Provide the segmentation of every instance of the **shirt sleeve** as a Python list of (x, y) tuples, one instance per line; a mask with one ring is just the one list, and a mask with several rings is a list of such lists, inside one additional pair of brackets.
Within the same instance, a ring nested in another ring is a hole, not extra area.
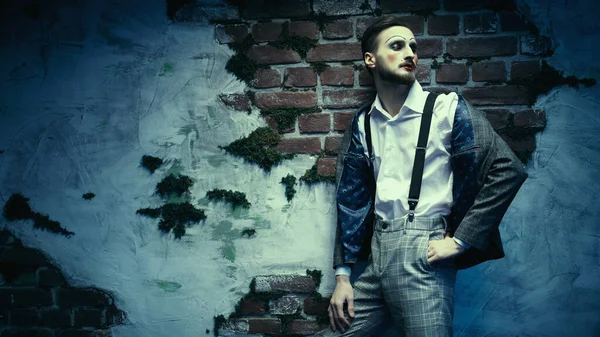
[(336, 276), (339, 275), (351, 276), (351, 268), (346, 265), (341, 265), (337, 266), (335, 274)]
[(453, 238), (455, 242), (461, 246), (466, 249), (469, 249), (470, 247), (471, 246), (457, 238), (453, 237), (455, 238)]

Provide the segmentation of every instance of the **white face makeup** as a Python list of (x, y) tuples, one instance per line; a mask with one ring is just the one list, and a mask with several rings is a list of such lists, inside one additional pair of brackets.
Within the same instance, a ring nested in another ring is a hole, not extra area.
[(382, 80), (400, 84), (412, 84), (415, 80), (416, 65), (418, 61), (418, 57), (416, 56), (417, 44), (413, 34), (408, 28), (400, 26), (395, 26), (387, 29), (381, 32), (378, 38), (377, 48), (374, 54), (374, 60), (372, 69), (380, 76)]

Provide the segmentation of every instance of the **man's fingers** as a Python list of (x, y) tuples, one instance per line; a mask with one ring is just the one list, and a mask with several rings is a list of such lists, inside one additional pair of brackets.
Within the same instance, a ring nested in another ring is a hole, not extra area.
[(346, 327), (347, 327), (350, 325), (345, 316), (343, 312), (343, 304), (339, 305), (337, 305), (335, 309), (337, 310), (337, 321), (340, 327), (340, 330), (344, 331)]
[(349, 315), (351, 318), (355, 318), (354, 303), (353, 297), (349, 296), (347, 300), (348, 305), (348, 309)]
[(334, 321), (334, 317), (331, 303), (329, 307), (328, 306), (328, 310), (330, 321), (331, 327), (333, 331), (336, 331), (336, 326)]

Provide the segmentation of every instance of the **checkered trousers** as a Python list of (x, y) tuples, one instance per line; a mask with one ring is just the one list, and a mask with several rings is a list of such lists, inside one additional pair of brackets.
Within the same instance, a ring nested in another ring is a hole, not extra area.
[(330, 327), (315, 336), (381, 336), (390, 324), (394, 324), (395, 328), (405, 337), (453, 337), (454, 290), (457, 270), (453, 258), (429, 263), (427, 259), (428, 240), (443, 240), (447, 224), (445, 218), (433, 218), (415, 217), (412, 223), (404, 217), (390, 221), (376, 220), (371, 246), (372, 251), (366, 268), (353, 285), (354, 291), (355, 317), (351, 322), (351, 327), (342, 334), (338, 331), (332, 332)]

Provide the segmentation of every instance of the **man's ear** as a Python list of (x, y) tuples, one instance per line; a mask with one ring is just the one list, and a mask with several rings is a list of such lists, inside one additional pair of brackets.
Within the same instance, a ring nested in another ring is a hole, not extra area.
[(364, 55), (364, 62), (367, 68), (371, 68), (371, 69), (375, 68), (376, 62), (376, 60), (375, 55), (369, 52), (366, 52)]

